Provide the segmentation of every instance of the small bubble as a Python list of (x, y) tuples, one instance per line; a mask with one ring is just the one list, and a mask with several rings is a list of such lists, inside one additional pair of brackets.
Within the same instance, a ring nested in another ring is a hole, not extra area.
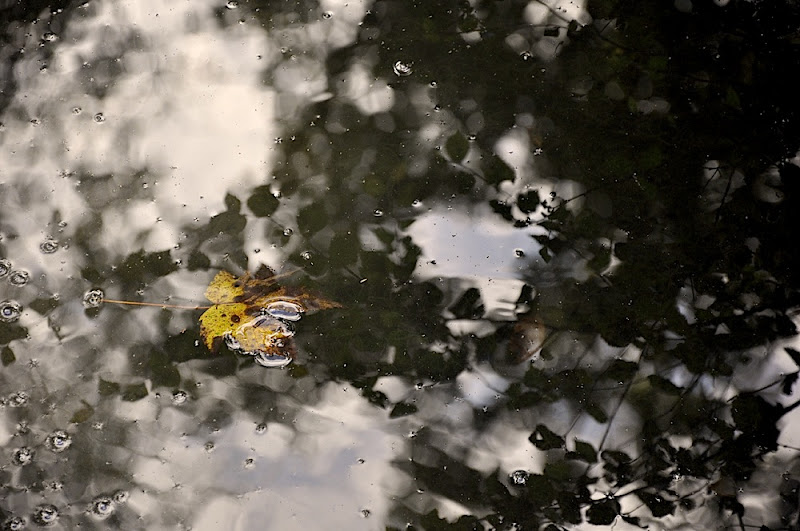
[(175, 390), (172, 395), (172, 401), (174, 405), (181, 405), (185, 403), (188, 399), (188, 395), (185, 391), (181, 390)]
[(312, 259), (312, 255), (309, 251), (305, 251), (300, 255), (304, 260), (308, 261)]
[(410, 63), (405, 63), (399, 60), (393, 64), (393, 71), (396, 75), (400, 77), (404, 77), (410, 75), (413, 71), (412, 67)]
[(22, 270), (13, 270), (9, 273), (8, 280), (10, 284), (20, 287), (26, 285), (29, 279), (29, 272)]
[(326, 11), (322, 13), (322, 18), (326, 19), (330, 19), (333, 17), (333, 13), (330, 11)]
[(535, 150), (534, 148), (533, 154), (534, 156), (538, 156), (542, 155), (544, 151), (543, 150), (542, 148), (536, 148)]
[(12, 265), (10, 261), (6, 259), (0, 259), (0, 278), (1, 278), (7, 275), (11, 271), (12, 267)]
[(82, 112), (82, 108), (77, 106), (72, 108), (72, 112), (74, 115), (78, 115)]
[(358, 464), (363, 464), (365, 463), (365, 459), (361, 458), (360, 458), (356, 460)]
[(286, 228), (285, 230), (284, 228), (283, 234), (285, 237), (289, 237), (293, 234), (293, 230), (290, 228)]
[(2, 530), (14, 531), (18, 531), (23, 530), (26, 526), (26, 521), (24, 518), (16, 516), (11, 516), (4, 521), (2, 525)]
[(437, 87), (437, 81), (433, 80), (431, 82), (430, 80), (429, 86), (433, 88)]
[(422, 206), (422, 201), (418, 200), (420, 199), (416, 199), (412, 201), (411, 206), (415, 208), (418, 208)]
[(120, 489), (120, 490), (115, 491), (113, 495), (113, 499), (116, 503), (121, 504), (127, 502), (130, 496), (129, 491), (125, 490)]
[(237, 0), (228, 0), (225, 7), (232, 10), (238, 8), (239, 4)]
[(436, 104), (433, 109), (435, 113), (436, 112), (440, 112), (442, 108), (443, 107), (439, 104)]
[(468, 136), (468, 141), (473, 142), (477, 139), (477, 135), (475, 134), (471, 134), (469, 135)]
[(20, 466), (25, 466), (33, 461), (34, 453), (30, 448), (26, 447), (22, 447), (17, 449), (13, 452), (12, 461), (15, 465)]
[(51, 42), (55, 41), (59, 38), (58, 37), (55, 33), (51, 32), (47, 32), (42, 35), (42, 40), (47, 42)]
[(21, 305), (17, 302), (12, 300), (7, 300), (0, 302), (0, 322), (10, 323), (16, 321), (20, 318), (22, 309)]
[(529, 473), (524, 470), (514, 470), (509, 476), (509, 480), (512, 485), (521, 487), (526, 485), (529, 477)]
[(523, 51), (520, 55), (521, 58), (526, 61), (530, 60), (533, 58), (532, 54), (528, 51)]
[(360, 511), (360, 515), (364, 518), (368, 518), (371, 514), (371, 511), (368, 509), (363, 509)]
[(30, 123), (34, 126), (38, 126), (41, 124), (41, 120), (37, 118), (34, 118), (30, 120)]
[(97, 123), (101, 123), (105, 121), (105, 118), (103, 113), (96, 113), (93, 118), (93, 120)]
[(59, 517), (58, 509), (53, 504), (43, 504), (36, 507), (32, 515), (33, 522), (41, 526), (50, 526), (55, 524)]
[(255, 462), (254, 458), (247, 458), (244, 462), (244, 468), (246, 469), (250, 469), (254, 468), (255, 464)]
[(514, 253), (517, 258), (522, 258), (525, 256), (525, 252), (521, 249), (520, 248), (516, 248), (515, 250), (514, 248)]
[(256, 426), (255, 431), (258, 435), (265, 433), (267, 430), (267, 424), (265, 423), (261, 423)]
[(385, 214), (384, 213), (383, 211), (379, 209), (375, 209), (372, 214), (376, 217), (381, 217)]
[(209, 453), (213, 452), (215, 448), (215, 444), (214, 443), (209, 441), (210, 442), (205, 443), (204, 448), (204, 450), (208, 453)]
[(424, 387), (424, 383), (420, 382), (419, 382), (415, 384), (415, 388), (418, 390), (422, 390)]
[(56, 453), (64, 452), (72, 443), (71, 437), (65, 430), (56, 430), (48, 436), (45, 443), (48, 449)]
[(40, 244), (40, 249), (42, 253), (46, 254), (50, 254), (55, 253), (58, 249), (58, 241), (48, 238)]
[(96, 421), (92, 423), (92, 428), (97, 431), (100, 431), (104, 429), (104, 423), (100, 421)]
[(100, 307), (104, 299), (104, 293), (101, 289), (88, 290), (84, 295), (83, 300), (84, 307), (88, 309), (91, 308), (95, 308)]
[(94, 499), (91, 504), (89, 510), (90, 514), (96, 519), (103, 520), (109, 517), (114, 512), (115, 508), (114, 502), (109, 496), (101, 495)]

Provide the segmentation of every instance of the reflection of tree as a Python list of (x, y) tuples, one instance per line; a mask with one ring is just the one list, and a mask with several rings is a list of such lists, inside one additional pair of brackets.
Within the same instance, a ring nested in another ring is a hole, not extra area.
[[(732, 2), (724, 8), (695, 4), (691, 15), (673, 7), (602, 1), (588, 6), (596, 21), (582, 29), (553, 9), (541, 27), (531, 28), (523, 17), (527, 2), (482, 2), (470, 7), (460, 2), (376, 2), (359, 30), (359, 40), (327, 58), (328, 89), (355, 70), (389, 81), (392, 105), (361, 106), (339, 93), (285, 120), (289, 127), (274, 178), (245, 197), (225, 196), (225, 211), (184, 228), (180, 249), (132, 253), (116, 259), (91, 239), (104, 220), (88, 215), (72, 243), (88, 257), (80, 272), (87, 285), (110, 287), (121, 294), (165, 292), (171, 274), (249, 267), (244, 232), (254, 224), (308, 275), (295, 281), (315, 285), (345, 307), (333, 315), (304, 318), (297, 363), (286, 374), (306, 390), (333, 381), (349, 382), (399, 423), (408, 421), (410, 460), (397, 459), (396, 472), (411, 479), (394, 508), (393, 520), (427, 529), (481, 526), (558, 529), (579, 522), (647, 524), (650, 520), (709, 522), (718, 510), (740, 528), (758, 521), (745, 500), (778, 448), (779, 424), (795, 403), (787, 400), (798, 373), (756, 380), (758, 349), (796, 333), (789, 313), (797, 304), (797, 258), (790, 232), (797, 222), (797, 167), (787, 161), (799, 144), (793, 93), (777, 74), (796, 61), (796, 14), (789, 3)], [(32, 487), (57, 474), (77, 478), (66, 494), (47, 494), (60, 508), (135, 484), (122, 457), (111, 470), (95, 468), (104, 454), (138, 449), (143, 459), (157, 456), (143, 440), (165, 428), (156, 422), (128, 426), (117, 410), (159, 393), (156, 418), (170, 418), (174, 391), (192, 395), (178, 424), (189, 436), (226, 428), (240, 412), (257, 423), (280, 422), (290, 426), (294, 410), (259, 379), (260, 369), (232, 356), (214, 357), (200, 346), (194, 315), (166, 310), (124, 314), (118, 309), (82, 312), (46, 295), (27, 305), (65, 330), (95, 322), (102, 331), (91, 343), (68, 347), (87, 372), (76, 388), (65, 384), (31, 403), (59, 398), (58, 413), (44, 421), (35, 419), (48, 408), (15, 409), (8, 422), (37, 424), (34, 435), (18, 432), (20, 443), (2, 454), (10, 460), (16, 448), (32, 447), (47, 458), (4, 478), (4, 484)], [(511, 226), (534, 228), (542, 260), (531, 261), (517, 323), (489, 323), (488, 332), (456, 333), (451, 321), (486, 321), (480, 292), (458, 279), (440, 283), (416, 281), (414, 274), (421, 251), (406, 231), (416, 215), (415, 201), (444, 204), (454, 200), (486, 203)], [(4, 382), (18, 382), (35, 347), (15, 344), (30, 331), (20, 325), (2, 326)], [(67, 427), (84, 452), (78, 460), (57, 462), (40, 446), (49, 432)], [(514, 135), (530, 154), (515, 170), (497, 154), (496, 145)], [(498, 397), (483, 404), (466, 402), (457, 394), (466, 381), (480, 381)], [(531, 456), (527, 469), (509, 477), (501, 454), (514, 448)], [(547, 62), (526, 51), (545, 38), (558, 40), (557, 57)], [(22, 500), (1, 509), (16, 514), (38, 503), (25, 493), (6, 486), (2, 492)], [(762, 521), (770, 525), (797, 522), (797, 504), (789, 489), (781, 518)], [(543, 327), (550, 333), (542, 352), (519, 338)], [(195, 384), (207, 377), (232, 384), (223, 396)], [(457, 503), (469, 517), (444, 519), (442, 499)], [(581, 192), (576, 197), (547, 194), (568, 181)], [(405, 393), (385, 393), (381, 385), (391, 378), (404, 382)], [(533, 363), (520, 367), (505, 357), (510, 346), (518, 360), (532, 355)], [(411, 66), (411, 75), (399, 77), (391, 69), (398, 60)], [(265, 2), (263, 17), (284, 10), (278, 3)], [(782, 479), (796, 485), (798, 475), (791, 470)], [(101, 178), (82, 193), (107, 186)], [(122, 349), (127, 363), (111, 363)], [(786, 351), (800, 367), (800, 354)]]

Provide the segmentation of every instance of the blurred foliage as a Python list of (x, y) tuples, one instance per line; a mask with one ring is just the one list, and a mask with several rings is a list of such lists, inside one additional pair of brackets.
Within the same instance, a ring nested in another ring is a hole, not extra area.
[[(497, 422), (513, 422), (529, 431), (529, 444), (545, 460), (542, 470), (514, 482), (496, 470), (487, 474), (468, 465), (468, 442), (445, 439), (446, 427), (425, 427), (409, 440), (411, 458), (394, 464), (429, 496), (452, 500), (476, 514), (449, 520), (408, 496), (397, 496), (392, 516), (419, 529), (561, 529), (584, 522), (607, 526), (621, 520), (644, 529), (649, 521), (682, 512), (718, 510), (726, 522), (752, 526), (740, 497), (765, 457), (778, 449), (779, 423), (799, 402), (783, 404), (800, 372), (800, 353), (786, 350), (799, 369), (761, 388), (741, 388), (734, 374), (750, 370), (751, 350), (797, 334), (791, 314), (800, 301), (800, 260), (794, 240), (800, 209), (800, 170), (792, 161), (800, 142), (795, 92), (783, 73), (799, 60), (800, 11), (794, 2), (693, 2), (689, 13), (670, 2), (589, 1), (593, 21), (583, 26), (551, 8), (540, 26), (525, 19), (526, 0), (420, 2), (378, 0), (359, 27), (356, 41), (329, 54), (325, 67), (331, 88), (355, 66), (367, 66), (373, 78), (389, 80), (394, 100), (390, 110), (367, 114), (344, 96), (321, 99), (285, 124), (294, 141), (282, 144), (276, 171), (246, 197), (226, 196), (224, 211), (187, 228), (180, 250), (134, 251), (114, 265), (86, 244), (102, 219), (89, 215), (74, 244), (87, 246), (86, 282), (136, 292), (181, 269), (204, 271), (230, 266), (255, 270), (244, 249), (244, 233), (253, 218), (263, 222), (264, 238), (281, 246), (304, 278), (292, 279), (302, 290), (316, 289), (342, 304), (342, 310), (308, 318), (297, 337), (299, 354), (288, 376), (316, 388), (330, 381), (348, 382), (391, 418), (413, 418), (426, 408), (408, 397), (393, 400), (375, 386), (382, 376), (395, 376), (411, 385), (455, 388), (456, 378), (488, 360), (499, 373), (512, 365), (506, 356), (517, 322), (499, 322), (484, 336), (451, 332), (450, 320), (488, 321), (481, 291), (461, 279), (439, 283), (414, 277), (422, 253), (406, 230), (414, 220), (413, 203), (485, 204), (512, 228), (535, 227), (540, 257), (529, 259), (519, 306), (530, 306), (520, 321), (552, 332), (539, 355), (530, 358), (494, 407), (474, 410), (470, 428), (481, 433)], [(165, 341), (127, 345), (132, 374), (94, 377), (100, 398), (136, 402), (155, 390), (194, 386), (185, 366), (220, 378), (253, 370), (251, 360), (214, 356), (201, 345), (197, 329), (173, 330), (170, 311), (158, 319)], [(525, 169), (514, 168), (498, 154), (497, 144), (511, 131), (522, 134), (533, 156), (530, 171), (544, 181), (529, 186)], [(275, 401), (274, 391), (242, 382), (240, 406), (255, 418), (279, 417), (262, 406)], [(601, 444), (576, 439), (552, 414), (555, 408), (602, 427)], [(623, 405), (638, 414), (639, 430), (626, 445), (607, 442)], [(230, 420), (232, 404), (219, 398), (198, 415), (198, 421), (216, 429)], [(10, 342), (27, 336), (25, 327), (0, 323), (3, 367), (17, 364)], [(249, 8), (271, 26), (296, 2), (251, 2)], [(82, 425), (111, 406), (86, 402), (75, 405), (70, 422)], [(789, 507), (761, 529), (792, 527), (798, 520), (797, 503)], [(765, 202), (757, 192), (766, 172), (774, 172), (779, 200)], [(533, 52), (542, 42), (554, 45), (554, 57), (541, 57), (508, 44), (524, 41)], [(576, 195), (547, 194), (560, 183), (576, 184)], [(391, 66), (401, 60), (414, 68), (410, 76), (395, 76)], [(317, 3), (303, 4), (297, 23), (309, 20)], [(710, 390), (711, 382), (729, 392), (730, 400)], [(677, 483), (688, 478), (696, 488), (680, 490)], [(437, 131), (434, 141), (420, 134), (423, 129)]]

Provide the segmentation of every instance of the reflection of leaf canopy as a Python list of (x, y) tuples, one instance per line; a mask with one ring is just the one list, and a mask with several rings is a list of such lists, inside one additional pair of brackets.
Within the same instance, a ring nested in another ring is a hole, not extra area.
[(287, 302), (296, 305), (302, 313), (338, 307), (338, 303), (311, 294), (298, 287), (277, 286), (276, 282), (277, 276), (266, 269), (252, 276), (248, 273), (241, 277), (237, 277), (226, 271), (219, 272), (208, 286), (205, 295), (214, 305), (200, 316), (201, 334), (207, 347), (213, 349), (216, 340), (241, 329), (247, 329), (246, 342), (241, 347), (245, 350), (263, 350), (273, 354), (278, 350), (290, 347), (280, 340), (290, 337), (283, 333), (279, 327), (247, 327), (271, 304), (278, 302)]

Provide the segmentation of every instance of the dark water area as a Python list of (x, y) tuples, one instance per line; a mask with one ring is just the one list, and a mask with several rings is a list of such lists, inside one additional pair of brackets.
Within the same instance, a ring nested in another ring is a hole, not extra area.
[(0, 2), (0, 518), (1, 529), (449, 529), (556, 530), (571, 529), (798, 529), (800, 422), (798, 411), (800, 268), (796, 231), (800, 223), (800, 107), (788, 73), (800, 63), (800, 8), (789, 0), (554, 1), (118, 1), (4, 2)]

